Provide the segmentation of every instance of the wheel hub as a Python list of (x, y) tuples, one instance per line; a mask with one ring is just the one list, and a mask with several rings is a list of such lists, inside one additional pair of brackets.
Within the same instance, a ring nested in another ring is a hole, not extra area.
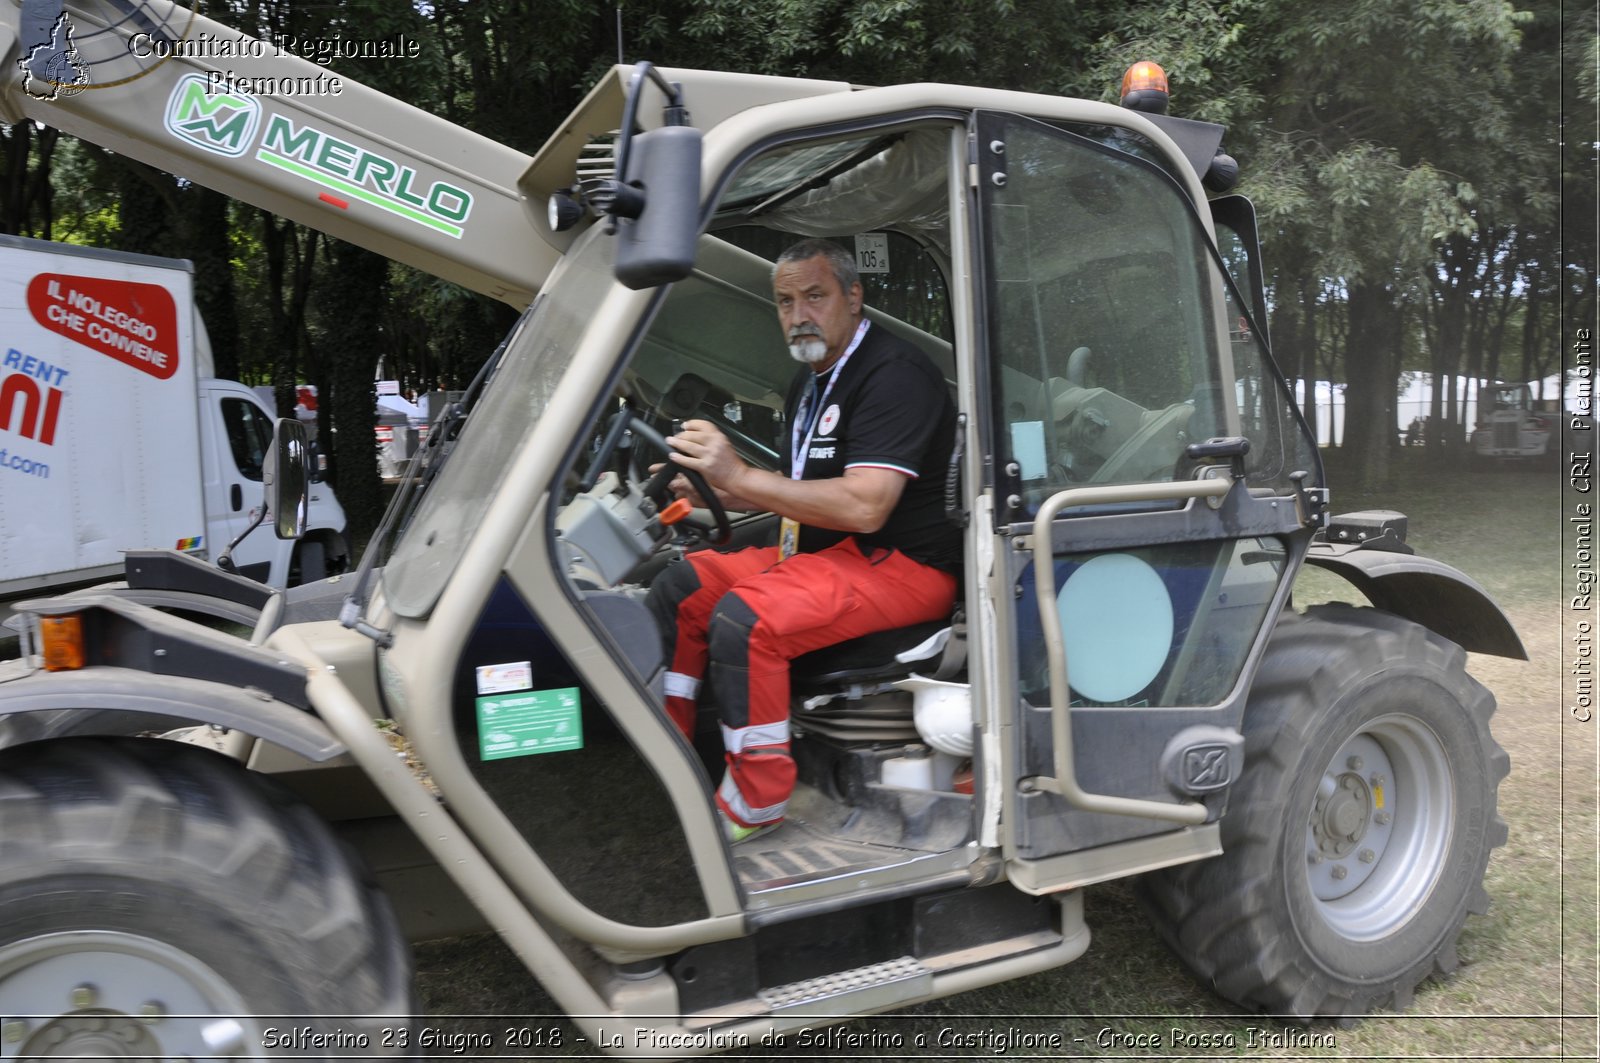
[(20, 1057), (40, 1056), (113, 1057), (124, 1056), (161, 1056), (161, 1044), (139, 1020), (125, 1014), (104, 1010), (93, 1010), (63, 1016), (49, 1021), (29, 1034), (16, 1053)]
[(1307, 830), (1307, 859), (1313, 893), (1320, 901), (1333, 901), (1356, 892), (1378, 868), (1391, 840), (1397, 807), (1392, 764), (1382, 745), (1369, 733), (1353, 735), (1333, 757), (1319, 782)]
[(1343, 742), (1319, 776), (1304, 830), (1307, 884), (1323, 920), (1349, 940), (1374, 941), (1393, 933), (1415, 916), (1430, 898), (1448, 857), (1454, 803), (1451, 768), (1439, 737), (1416, 717), (1395, 712), (1366, 722), (1364, 728)]
[(212, 1058), (247, 1055), (260, 1043), (258, 1031), (247, 1030), (239, 1019), (218, 1017), (248, 1015), (247, 1003), (209, 966), (175, 946), (138, 935), (109, 931), (68, 931), (41, 935), (0, 946), (0, 1016), (18, 1016), (0, 1023), (0, 1057), (151, 1058)]
[(1365, 836), (1375, 813), (1373, 791), (1367, 780), (1356, 774), (1347, 772), (1337, 777), (1331, 797), (1323, 798), (1320, 793), (1313, 812), (1312, 829), (1319, 850), (1326, 858), (1341, 858), (1350, 854)]

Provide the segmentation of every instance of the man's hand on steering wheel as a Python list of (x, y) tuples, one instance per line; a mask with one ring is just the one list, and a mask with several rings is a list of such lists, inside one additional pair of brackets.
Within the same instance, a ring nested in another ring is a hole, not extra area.
[[(669, 456), (668, 462), (651, 465), (648, 470), (653, 474), (642, 488), (642, 493), (664, 509), (666, 496), (671, 493), (709, 511), (715, 526), (710, 531), (691, 521), (681, 521), (705, 535), (713, 545), (722, 545), (731, 540), (732, 530), (722, 498), (698, 469), (680, 463), (674, 446), (653, 428), (635, 416), (628, 424), (635, 435), (652, 444)], [(681, 480), (682, 488), (677, 486)]]
[[(753, 508), (739, 496), (733, 485), (747, 468), (724, 433), (711, 422), (703, 420), (691, 420), (683, 423), (679, 431), (665, 440), (675, 451), (673, 463), (689, 473), (698, 473), (716, 496), (716, 501), (729, 508), (742, 509)], [(689, 475), (674, 478), (671, 486), (676, 494), (698, 506), (706, 505), (710, 500), (703, 498), (704, 493)]]

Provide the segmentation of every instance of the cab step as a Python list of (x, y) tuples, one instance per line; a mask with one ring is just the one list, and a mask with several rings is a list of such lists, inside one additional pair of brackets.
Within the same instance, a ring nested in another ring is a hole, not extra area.
[(932, 993), (933, 971), (913, 957), (902, 957), (762, 990), (757, 994), (773, 1015), (828, 1015), (859, 1014), (926, 998)]

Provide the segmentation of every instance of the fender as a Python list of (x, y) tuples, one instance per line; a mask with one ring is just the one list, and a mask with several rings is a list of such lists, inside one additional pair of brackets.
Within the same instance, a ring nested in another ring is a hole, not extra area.
[[(158, 675), (121, 667), (95, 666), (71, 672), (18, 674), (22, 668), (0, 668), (0, 711), (6, 714), (51, 713), (50, 728), (30, 737), (47, 737), (64, 717), (105, 712), (136, 714), (169, 720), (174, 718), (236, 730), (283, 747), (314, 762), (329, 760), (347, 749), (316, 715), (278, 700), (260, 690), (182, 676)], [(70, 733), (129, 733), (124, 726), (101, 732), (90, 726)]]
[(1416, 622), (1457, 643), (1466, 650), (1522, 660), (1528, 659), (1522, 643), (1506, 615), (1483, 588), (1466, 575), (1444, 563), (1418, 555), (1319, 542), (1311, 544), (1305, 562), (1335, 572), (1364, 594), (1376, 608)]

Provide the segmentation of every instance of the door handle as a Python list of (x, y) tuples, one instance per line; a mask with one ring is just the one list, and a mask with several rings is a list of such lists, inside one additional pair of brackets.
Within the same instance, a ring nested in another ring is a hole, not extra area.
[(243, 507), (242, 486), (235, 482), (230, 489), (230, 499), (232, 510), (238, 513)]

